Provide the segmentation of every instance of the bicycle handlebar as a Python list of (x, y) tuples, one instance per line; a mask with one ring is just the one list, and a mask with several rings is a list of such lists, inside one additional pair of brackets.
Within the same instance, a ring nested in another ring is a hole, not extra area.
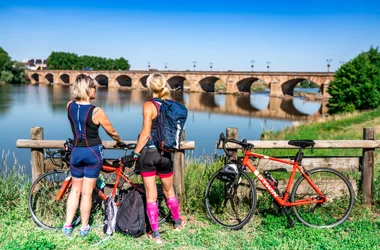
[(126, 150), (135, 149), (137, 144), (133, 143), (129, 144), (122, 143), (122, 144), (117, 145), (118, 147), (124, 150)]
[(240, 145), (243, 149), (249, 149), (254, 147), (254, 145), (249, 143), (248, 143), (246, 139), (241, 140), (241, 141), (233, 139), (229, 139), (225, 137), (224, 133), (221, 133), (219, 139), (219, 144), (222, 143), (224, 152), (228, 155), (231, 156), (232, 156), (232, 153), (229, 153), (226, 148), (226, 143), (230, 142), (233, 143)]

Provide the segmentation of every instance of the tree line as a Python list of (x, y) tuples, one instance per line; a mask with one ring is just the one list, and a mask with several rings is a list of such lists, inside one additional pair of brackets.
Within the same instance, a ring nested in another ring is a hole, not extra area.
[(130, 65), (128, 61), (122, 57), (116, 59), (104, 58), (100, 57), (83, 55), (84, 56), (79, 56), (75, 53), (59, 52), (52, 52), (47, 59), (47, 68), (55, 70), (55, 69), (68, 70), (82, 70), (86, 69), (91, 70), (130, 70)]
[(25, 83), (25, 75), (24, 70), (25, 64), (20, 62), (14, 61), (11, 60), (11, 58), (5, 50), (1, 47), (0, 48), (0, 83)]

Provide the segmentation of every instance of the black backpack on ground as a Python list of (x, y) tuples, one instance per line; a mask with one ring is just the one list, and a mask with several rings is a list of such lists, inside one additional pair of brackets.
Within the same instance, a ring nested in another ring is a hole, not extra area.
[(140, 236), (146, 232), (145, 225), (145, 212), (144, 203), (139, 193), (134, 190), (130, 190), (124, 197), (121, 205), (118, 210), (116, 218), (116, 231), (124, 234), (133, 236), (137, 237)]

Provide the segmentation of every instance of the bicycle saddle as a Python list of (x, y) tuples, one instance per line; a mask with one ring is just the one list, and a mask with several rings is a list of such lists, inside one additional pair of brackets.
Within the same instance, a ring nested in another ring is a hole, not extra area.
[(313, 147), (315, 144), (316, 143), (312, 140), (291, 140), (287, 143), (290, 145), (291, 145), (302, 148), (311, 147)]

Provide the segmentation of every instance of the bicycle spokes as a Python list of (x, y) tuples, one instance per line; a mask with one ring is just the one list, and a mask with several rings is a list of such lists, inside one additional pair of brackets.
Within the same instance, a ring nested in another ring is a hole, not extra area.
[(208, 186), (206, 194), (206, 205), (210, 216), (218, 223), (230, 228), (238, 227), (249, 218), (252, 216), (255, 205), (255, 190), (252, 183), (248, 180), (246, 174), (242, 174), (241, 177), (237, 177), (228, 183), (216, 175), (214, 175)]
[(314, 188), (309, 184), (305, 178), (301, 177), (295, 184), (292, 193), (292, 202), (305, 201), (309, 201), (309, 204), (297, 206), (293, 207), (296, 215), (300, 221), (309, 226), (316, 227), (332, 227), (340, 224), (348, 217), (352, 209), (354, 198), (354, 193), (351, 184), (343, 175), (336, 171), (331, 169), (318, 169), (316, 170), (312, 170), (309, 177), (322, 193), (325, 197), (319, 196)]

